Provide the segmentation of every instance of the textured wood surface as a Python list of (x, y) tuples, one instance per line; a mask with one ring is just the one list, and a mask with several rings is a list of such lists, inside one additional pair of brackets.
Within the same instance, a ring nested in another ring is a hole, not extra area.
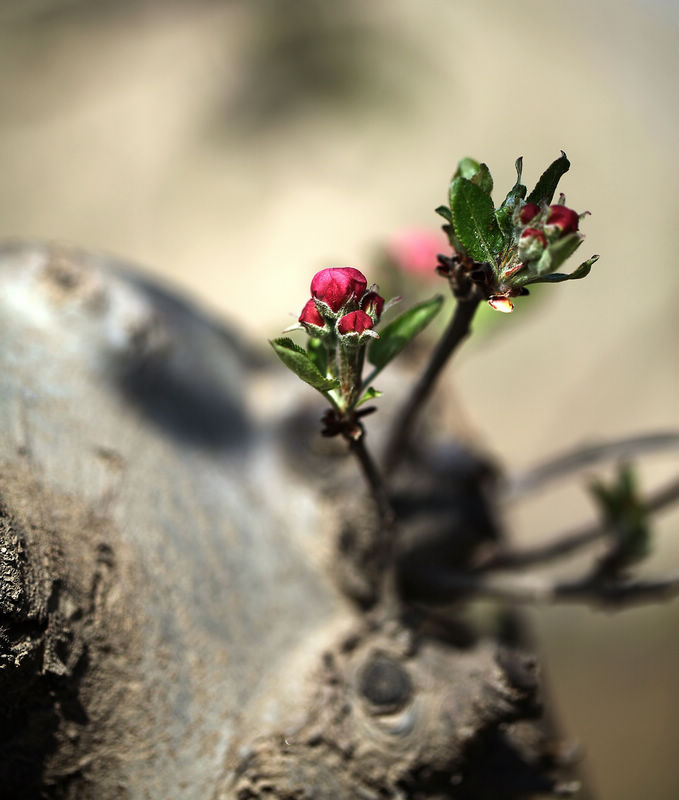
[[(1, 575), (0, 710), (3, 783), (15, 797), (122, 798), (298, 797), (307, 798), (448, 797), (453, 784), (474, 786), (505, 746), (498, 737), (503, 725), (535, 712), (533, 664), (508, 656), (491, 640), (431, 633), (436, 626), (370, 619), (341, 592), (353, 568), (339, 569), (343, 551), (335, 549), (352, 504), (366, 501), (357, 475), (307, 443), (310, 427), (295, 422), (293, 385), (282, 370), (271, 376), (230, 333), (177, 297), (109, 259), (61, 247), (16, 242), (0, 248), (0, 425)], [(523, 732), (524, 752), (540, 750)], [(324, 476), (337, 471), (333, 496)], [(427, 545), (418, 563), (425, 578)], [(505, 780), (505, 797), (518, 797)]]

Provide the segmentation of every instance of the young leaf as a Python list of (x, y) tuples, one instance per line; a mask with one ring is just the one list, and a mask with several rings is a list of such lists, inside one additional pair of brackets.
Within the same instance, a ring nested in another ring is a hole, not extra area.
[(481, 164), (473, 158), (465, 157), (458, 162), (458, 165), (451, 181), (451, 186), (456, 178), (461, 177), (471, 180), (475, 174), (479, 171)]
[(477, 172), (471, 177), (471, 181), (482, 189), (486, 194), (490, 195), (493, 188), (493, 180), (488, 167), (485, 163), (481, 163)]
[(522, 156), (515, 161), (515, 167), (517, 174), (517, 181), (507, 195), (501, 206), (497, 209), (496, 214), (499, 226), (507, 243), (509, 244), (514, 234), (514, 227), (512, 219), (514, 211), (520, 199), (524, 198), (527, 190), (525, 185), (521, 184), (522, 164)]
[(307, 344), (307, 352), (311, 361), (322, 375), (327, 375), (327, 351), (321, 339), (314, 337), (310, 337)]
[(499, 227), (491, 197), (475, 184), (463, 177), (457, 177), (454, 182), (451, 191), (451, 207), (456, 235), (464, 248), (476, 261), (493, 263), (496, 255), (501, 251), (504, 242), (502, 232)]
[(463, 177), (471, 181), (482, 189), (488, 196), (492, 192), (493, 186), (493, 180), (488, 167), (485, 163), (480, 163), (471, 158), (464, 158), (459, 163), (456, 171), (451, 181), (449, 193), (452, 200), (452, 187), (455, 180), (459, 177)]
[(445, 219), (448, 223), (452, 223), (453, 219), (452, 214), (448, 206), (442, 205), (435, 209), (435, 212)]
[(552, 200), (560, 178), (567, 172), (570, 167), (570, 163), (565, 153), (561, 150), (561, 156), (550, 165), (541, 176), (534, 188), (527, 198), (527, 202), (539, 204), (543, 202), (549, 205)]
[(529, 280), (521, 285), (541, 283), (556, 283), (568, 280), (575, 280), (583, 278), (587, 276), (591, 270), (592, 265), (599, 259), (599, 255), (593, 255), (591, 258), (584, 262), (575, 270), (571, 274), (556, 273), (540, 276)]
[(357, 408), (366, 402), (380, 397), (383, 393), (371, 386), (366, 389), (363, 395), (360, 399), (356, 404), (355, 408)]
[(300, 378), (314, 388), (323, 393), (335, 388), (339, 385), (338, 380), (326, 378), (318, 369), (311, 359), (308, 353), (301, 347), (288, 338), (278, 338), (270, 342), (274, 350), (283, 363)]
[(368, 360), (377, 369), (373, 376), (380, 370), (384, 368), (406, 345), (431, 322), (441, 309), (443, 302), (443, 298), (440, 294), (431, 299), (414, 306), (402, 314), (380, 331), (380, 338), (371, 342), (368, 352)]

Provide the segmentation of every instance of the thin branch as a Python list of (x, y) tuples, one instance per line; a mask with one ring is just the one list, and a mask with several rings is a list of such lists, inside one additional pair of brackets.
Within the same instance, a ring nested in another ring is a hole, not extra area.
[(375, 591), (378, 611), (388, 618), (396, 616), (398, 612), (398, 597), (396, 577), (395, 549), (397, 532), (396, 516), (391, 505), (381, 473), (366, 446), (364, 430), (359, 426), (353, 435), (345, 434), (350, 450), (357, 460), (371, 493), (379, 515), (375, 544), (376, 559), (374, 563), (364, 565)]
[(365, 479), (368, 485), (380, 517), (381, 529), (391, 529), (395, 523), (395, 515), (390, 503), (384, 482), (377, 466), (365, 445), (365, 435), (362, 431), (357, 438), (346, 437), (351, 451), (358, 461)]
[(550, 459), (508, 480), (503, 491), (503, 500), (509, 501), (542, 487), (548, 483), (584, 468), (603, 461), (629, 458), (645, 452), (660, 451), (679, 448), (679, 431), (662, 431), (655, 433), (638, 435), (606, 442), (578, 447), (570, 451)]
[[(528, 548), (498, 550), (475, 567), (475, 572), (487, 572), (492, 570), (519, 569), (528, 566), (547, 563), (568, 555), (604, 537), (610, 530), (601, 520), (591, 522), (563, 533), (547, 543)], [(679, 501), (679, 476), (666, 485), (647, 497), (643, 504), (648, 513), (656, 512)]]
[(479, 294), (474, 291), (468, 299), (458, 300), (451, 322), (437, 346), (428, 365), (401, 409), (396, 415), (386, 447), (384, 461), (386, 471), (391, 473), (405, 455), (416, 426), (416, 419), (430, 395), (441, 371), (458, 347), (470, 332), (472, 320), (480, 302)]
[(589, 577), (572, 581), (555, 581), (534, 576), (515, 577), (479, 575), (465, 573), (441, 572), (432, 575), (427, 587), (428, 597), (431, 602), (445, 603), (470, 597), (491, 599), (511, 603), (534, 604), (577, 603), (603, 607), (614, 610), (633, 605), (662, 602), (679, 596), (679, 575), (651, 580), (608, 582)]

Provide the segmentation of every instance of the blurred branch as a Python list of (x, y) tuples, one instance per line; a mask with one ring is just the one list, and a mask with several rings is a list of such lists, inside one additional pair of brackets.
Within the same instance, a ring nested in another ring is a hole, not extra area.
[(517, 578), (480, 575), (452, 572), (432, 574), (427, 588), (430, 600), (438, 602), (451, 602), (472, 597), (491, 599), (512, 603), (534, 604), (581, 603), (616, 610), (626, 606), (659, 602), (679, 596), (679, 575), (644, 581), (623, 581), (607, 582), (590, 576), (572, 581), (561, 581), (533, 576)]
[(503, 489), (503, 501), (514, 500), (551, 482), (583, 468), (604, 461), (618, 459), (627, 459), (642, 453), (675, 449), (679, 449), (679, 431), (664, 431), (657, 433), (638, 435), (597, 444), (578, 447), (566, 453), (546, 461), (514, 477), (510, 477)]
[[(598, 520), (564, 532), (551, 542), (528, 548), (498, 550), (474, 568), (476, 572), (487, 572), (492, 570), (519, 569), (528, 566), (547, 563), (563, 557), (604, 537), (610, 530), (609, 526)], [(645, 499), (644, 506), (647, 513), (657, 512), (679, 500), (679, 476)]]
[(415, 434), (417, 419), (430, 396), (441, 372), (459, 346), (470, 333), (472, 321), (481, 299), (480, 294), (474, 290), (466, 299), (458, 299), (451, 321), (439, 342), (426, 368), (414, 386), (391, 426), (384, 457), (385, 471), (388, 475), (393, 471), (407, 453), (409, 445)]

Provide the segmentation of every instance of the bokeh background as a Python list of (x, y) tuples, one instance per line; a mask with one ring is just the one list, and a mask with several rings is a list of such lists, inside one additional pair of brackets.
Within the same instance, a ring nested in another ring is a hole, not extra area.
[[(445, 200), (447, 181), (459, 157), (470, 154), (490, 164), (500, 196), (514, 181), (514, 158), (524, 155), (524, 179), (530, 185), (562, 148), (574, 164), (560, 186), (573, 207), (593, 212), (583, 225), (588, 238), (577, 255), (603, 254), (588, 280), (543, 290), (530, 309), (524, 303), (465, 349), (449, 387), (456, 400), (444, 409), (448, 426), (494, 453), (511, 472), (578, 443), (679, 426), (679, 271), (676, 264), (679, 221), (679, 107), (677, 100), (679, 5), (675, 0), (572, 0), (567, 3), (495, 0), (242, 0), (0, 0), (0, 235), (56, 239), (123, 256), (175, 285), (257, 341), (277, 333), (305, 302), (310, 275), (324, 265), (352, 264), (371, 274), (379, 245), (406, 228), (437, 229), (433, 208)], [(592, 780), (602, 800), (675, 800), (679, 792), (679, 602), (611, 615), (581, 607), (530, 611), (565, 728), (584, 745)], [(509, 528), (518, 541), (548, 536), (593, 512), (582, 486), (594, 472), (508, 509)], [(658, 519), (656, 551), (648, 572), (679, 568), (679, 513), (670, 510)], [(660, 485), (679, 465), (676, 452), (645, 457), (640, 475), (645, 488)]]

